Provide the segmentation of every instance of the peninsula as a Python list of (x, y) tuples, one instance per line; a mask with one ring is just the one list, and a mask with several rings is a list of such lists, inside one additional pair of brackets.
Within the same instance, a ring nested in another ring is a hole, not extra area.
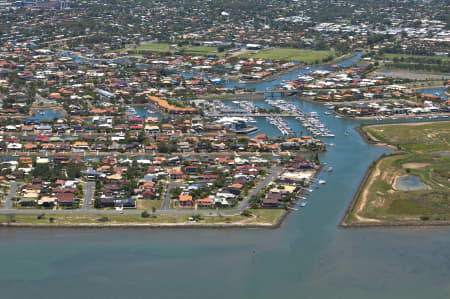
[(450, 197), (450, 151), (450, 121), (443, 122), (413, 123), (404, 123), (361, 126), (360, 131), (368, 142), (388, 147), (394, 150), (393, 154), (382, 157), (372, 163), (351, 204), (341, 223), (342, 227), (381, 226), (409, 225), (413, 226), (434, 225), (450, 225), (450, 211), (449, 207)]

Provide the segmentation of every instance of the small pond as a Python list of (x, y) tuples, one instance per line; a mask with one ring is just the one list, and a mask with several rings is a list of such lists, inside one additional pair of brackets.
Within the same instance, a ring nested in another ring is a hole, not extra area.
[(419, 177), (415, 176), (403, 176), (405, 177), (401, 177), (397, 178), (395, 188), (402, 191), (412, 191), (423, 190), (427, 189), (427, 186), (422, 183)]

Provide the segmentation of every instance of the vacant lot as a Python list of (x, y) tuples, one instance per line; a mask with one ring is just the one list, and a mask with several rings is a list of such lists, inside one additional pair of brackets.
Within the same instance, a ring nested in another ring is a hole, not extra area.
[(143, 210), (152, 211), (152, 208), (154, 208), (158, 210), (160, 209), (162, 204), (162, 200), (158, 200), (156, 199), (150, 200), (138, 199), (136, 203), (137, 205), (137, 209)]
[[(406, 152), (381, 158), (376, 164), (371, 166), (370, 174), (358, 197), (349, 217), (346, 221), (347, 224), (370, 223), (384, 224), (409, 223), (423, 223), (427, 221), (450, 221), (450, 154), (450, 122), (437, 122), (433, 123), (382, 125), (375, 125), (362, 128), (373, 141), (394, 145)], [(421, 190), (408, 191), (412, 188)]]

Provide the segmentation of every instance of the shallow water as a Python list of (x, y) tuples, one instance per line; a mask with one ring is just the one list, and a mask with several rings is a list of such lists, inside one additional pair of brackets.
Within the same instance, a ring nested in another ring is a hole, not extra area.
[(427, 186), (422, 183), (419, 177), (413, 176), (403, 176), (405, 177), (401, 177), (397, 178), (396, 183), (396, 189), (403, 191), (412, 191), (423, 190), (427, 188)]

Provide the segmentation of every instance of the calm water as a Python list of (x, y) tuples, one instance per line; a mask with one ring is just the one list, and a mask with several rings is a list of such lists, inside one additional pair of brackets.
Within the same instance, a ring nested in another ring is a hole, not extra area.
[(397, 179), (396, 184), (396, 188), (399, 190), (406, 191), (410, 191), (423, 190), (427, 188), (427, 186), (423, 184), (419, 177), (413, 176), (408, 176), (404, 177), (401, 177)]
[[(409, 298), (450, 298), (450, 230), (446, 228), (423, 230), (339, 229), (338, 223), (369, 164), (387, 150), (383, 148), (365, 144), (353, 129), (358, 122), (323, 116), (324, 109), (307, 103), (298, 103), (304, 110), (313, 109), (320, 112), (321, 118), (336, 135), (335, 144), (320, 158), (335, 169), (332, 173), (323, 173), (319, 176), (328, 182), (310, 195), (310, 204), (305, 208), (290, 215), (287, 222), (278, 230), (82, 230), (0, 229), (0, 298), (228, 298)], [(350, 131), (349, 137), (344, 135), (345, 129)]]
[(49, 109), (43, 109), (41, 110), (37, 110), (33, 111), (33, 116), (27, 118), (27, 121), (31, 121), (29, 122), (36, 121), (48, 121), (56, 119), (61, 119), (65, 117), (57, 110)]
[(448, 99), (447, 95), (445, 93), (447, 89), (445, 88), (431, 88), (427, 89), (422, 89), (418, 91), (424, 94), (429, 94), (438, 96), (442, 98), (443, 99)]

